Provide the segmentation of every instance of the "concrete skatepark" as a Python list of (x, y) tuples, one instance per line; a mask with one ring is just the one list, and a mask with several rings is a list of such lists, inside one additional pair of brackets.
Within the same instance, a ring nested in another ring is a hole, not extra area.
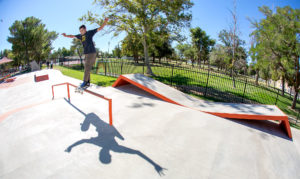
[[(170, 88), (156, 89), (156, 82), (147, 78), (143, 79), (144, 85), (154, 90), (167, 92), (163, 96), (170, 96), (183, 103), (192, 107), (190, 108), (167, 102), (131, 84), (126, 84), (114, 87), (106, 87), (92, 86), (90, 90), (106, 97), (112, 99), (113, 126), (109, 126), (109, 113), (107, 101), (86, 93), (82, 95), (74, 92), (74, 88), (70, 86), (70, 102), (67, 93), (66, 86), (55, 86), (55, 97), (52, 101), (51, 85), (67, 82), (78, 85), (80, 81), (63, 75), (57, 70), (44, 70), (17, 76), (13, 82), (0, 84), (0, 138), (1, 142), (0, 155), (0, 178), (168, 178), (290, 178), (300, 178), (300, 131), (291, 127), (292, 139), (279, 127), (278, 122), (262, 120), (247, 120), (227, 119), (193, 109), (205, 104), (209, 109), (230, 110), (242, 110), (245, 114), (251, 112), (261, 115), (265, 113), (276, 116), (284, 116), (276, 109), (271, 106), (256, 108), (247, 105), (239, 109), (232, 105), (223, 105), (210, 102), (203, 102)], [(49, 80), (38, 82), (34, 82), (34, 75), (49, 74)]]

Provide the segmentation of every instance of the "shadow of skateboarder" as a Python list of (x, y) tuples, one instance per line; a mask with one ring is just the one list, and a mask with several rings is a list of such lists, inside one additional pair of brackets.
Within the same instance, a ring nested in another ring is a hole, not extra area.
[(85, 115), (85, 119), (83, 123), (81, 125), (81, 131), (85, 131), (89, 130), (90, 125), (96, 126), (96, 130), (98, 134), (98, 136), (90, 138), (91, 139), (83, 139), (76, 142), (68, 147), (65, 151), (70, 153), (72, 149), (77, 146), (85, 143), (92, 144), (93, 144), (102, 148), (99, 153), (99, 158), (100, 162), (104, 164), (108, 164), (111, 163), (111, 156), (110, 151), (121, 153), (134, 154), (139, 156), (151, 164), (159, 175), (164, 175), (164, 170), (166, 170), (152, 160), (140, 151), (129, 148), (118, 144), (114, 137), (116, 137), (122, 140), (124, 140), (124, 138), (117, 130), (114, 126), (110, 126), (110, 125), (99, 118), (96, 114), (92, 113), (86, 115), (72, 104), (68, 103), (71, 105), (75, 108), (80, 112)]

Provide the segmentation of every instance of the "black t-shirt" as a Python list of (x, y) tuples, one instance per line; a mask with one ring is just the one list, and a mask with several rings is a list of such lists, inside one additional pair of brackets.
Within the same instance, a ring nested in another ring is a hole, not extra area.
[(84, 35), (79, 34), (75, 36), (76, 38), (80, 39), (84, 48), (84, 54), (95, 53), (96, 53), (96, 51), (93, 41), (93, 37), (94, 35), (97, 31), (97, 29), (93, 29), (95, 30), (91, 30), (87, 31)]

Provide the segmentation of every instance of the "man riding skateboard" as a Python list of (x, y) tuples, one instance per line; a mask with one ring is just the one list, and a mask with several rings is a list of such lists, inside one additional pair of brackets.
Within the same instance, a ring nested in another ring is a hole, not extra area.
[(102, 30), (108, 21), (108, 18), (106, 18), (101, 26), (102, 27), (96, 28), (97, 29), (87, 31), (85, 25), (81, 25), (79, 28), (80, 32), (80, 34), (76, 35), (67, 35), (64, 33), (61, 34), (65, 37), (72, 38), (76, 38), (80, 40), (84, 48), (85, 60), (85, 67), (83, 82), (79, 87), (80, 89), (84, 89), (90, 86), (90, 72), (96, 60), (96, 50), (93, 41), (93, 37), (98, 31)]

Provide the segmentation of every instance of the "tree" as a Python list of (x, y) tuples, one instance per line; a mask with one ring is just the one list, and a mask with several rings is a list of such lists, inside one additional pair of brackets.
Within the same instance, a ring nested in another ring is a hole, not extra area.
[(122, 54), (125, 56), (133, 56), (136, 63), (138, 63), (139, 56), (142, 54), (143, 54), (143, 46), (141, 42), (141, 38), (138, 34), (134, 33), (128, 33), (126, 37), (123, 39), (122, 44)]
[(236, 6), (236, 0), (234, 0), (233, 5), (233, 11), (230, 11), (232, 16), (232, 24), (230, 26), (229, 35), (229, 42), (231, 43), (232, 55), (231, 74), (233, 78), (234, 85), (233, 85), (235, 88), (234, 71), (235, 63), (236, 59), (235, 56), (237, 47), (239, 47), (237, 43), (239, 42), (237, 25), (237, 21)]
[[(295, 93), (292, 105), (293, 110), (296, 106), (299, 89), (300, 81), (300, 69), (299, 65), (300, 49), (300, 24), (299, 20), (300, 18), (300, 9), (293, 9), (288, 6), (282, 8), (277, 6), (275, 13), (268, 6), (264, 6), (259, 8), (265, 17), (259, 21), (252, 21), (253, 26), (254, 24), (255, 29), (251, 35), (257, 39), (257, 48), (264, 49), (259, 51), (260, 55), (264, 58), (258, 58), (259, 61), (267, 61), (267, 64), (270, 68), (273, 77), (275, 78), (279, 76), (282, 78), (283, 87), (286, 80), (289, 86), (293, 86)], [(284, 94), (284, 87), (281, 92)], [(264, 60), (267, 58), (269, 60)]]
[(161, 58), (166, 57), (171, 57), (173, 52), (173, 48), (172, 48), (171, 44), (174, 39), (171, 37), (169, 35), (167, 31), (160, 27), (154, 30), (155, 31), (150, 32), (149, 41), (149, 54), (151, 54), (153, 59), (153, 63), (155, 62), (155, 58), (158, 57), (159, 59), (159, 63), (161, 63)]
[(176, 48), (178, 51), (178, 55), (180, 59), (184, 58), (186, 61), (187, 64), (188, 60), (191, 60), (192, 64), (193, 67), (195, 60), (197, 57), (197, 51), (192, 45), (188, 44), (178, 44), (176, 47)]
[(4, 57), (8, 57), (8, 56), (11, 51), (12, 50), (5, 49), (2, 51), (0, 51), (0, 58), (2, 59)]
[(195, 48), (191, 45), (187, 45), (187, 47), (185, 51), (184, 52), (185, 59), (186, 58), (190, 60), (191, 60), (192, 64), (193, 67), (194, 65), (194, 63), (197, 57), (197, 49)]
[(50, 55), (50, 59), (56, 59), (60, 57), (58, 52), (59, 51), (53, 50)]
[(12, 50), (16, 58), (21, 60), (25, 60), (25, 63), (29, 65), (30, 60), (37, 60), (38, 62), (48, 57), (52, 48), (51, 46), (53, 41), (57, 38), (57, 33), (53, 31), (50, 32), (46, 29), (44, 24), (42, 24), (41, 20), (34, 17), (28, 17), (22, 21), (15, 21), (11, 27), (9, 28), (11, 37), (8, 37), (8, 42), (12, 43)]
[(270, 70), (270, 66), (269, 66), (266, 64), (262, 66), (259, 72), (261, 74), (259, 74), (262, 79), (266, 81), (266, 85), (268, 85), (268, 81), (270, 80), (272, 76)]
[(103, 52), (98, 48), (96, 48), (97, 59), (98, 58), (100, 58), (102, 56)]
[(205, 61), (208, 61), (209, 57), (209, 53), (211, 52), (211, 47), (214, 46), (215, 42), (215, 40), (211, 39), (210, 38), (207, 34), (206, 36), (206, 32), (201, 29), (200, 27), (195, 27), (197, 28), (191, 28), (190, 31), (193, 44), (194, 48), (197, 50), (197, 54), (199, 67), (201, 67), (201, 61), (203, 60), (205, 65)]
[(58, 54), (58, 58), (62, 58), (63, 57), (62, 50), (61, 48), (57, 48), (59, 49), (55, 52)]
[[(174, 34), (174, 38), (176, 35), (180, 36), (181, 28), (189, 26), (192, 15), (190, 9), (194, 4), (189, 0), (163, 0), (165, 1), (157, 0), (115, 0), (111, 1), (105, 0), (95, 0), (94, 2), (100, 6), (104, 9), (104, 13), (102, 15), (105, 17), (110, 17), (110, 22), (107, 24), (112, 27), (115, 35), (117, 35), (123, 32), (130, 33), (134, 33), (140, 35), (142, 44), (143, 44), (145, 61), (147, 68), (146, 74), (153, 75), (149, 62), (149, 38), (151, 34), (155, 29), (160, 28), (167, 32), (168, 35)], [(98, 19), (98, 15), (89, 12), (84, 16), (83, 16), (82, 20), (86, 20), (92, 23), (97, 23), (102, 22)]]
[(186, 52), (191, 48), (191, 45), (187, 44), (178, 44), (176, 47), (178, 55), (180, 59), (181, 60), (185, 60), (187, 65), (188, 60), (189, 56), (190, 58), (191, 56), (194, 57), (194, 55), (192, 56), (191, 53), (190, 52)]
[(71, 53), (71, 50), (69, 50), (64, 47), (61, 49), (61, 53), (62, 57), (66, 57), (71, 55), (72, 51)]
[(76, 38), (73, 38), (72, 43), (70, 50), (71, 52), (72, 50), (73, 54), (77, 54), (78, 55), (80, 59), (81, 65), (83, 68), (83, 60), (82, 58), (84, 50), (80, 40)]
[[(223, 54), (225, 59), (227, 69), (230, 69), (230, 74), (234, 79), (234, 76), (235, 70), (239, 70), (242, 68), (244, 68), (244, 66), (238, 66), (236, 65), (240, 62), (237, 63), (238, 60), (243, 61), (242, 63), (245, 64), (247, 56), (246, 55), (246, 51), (243, 47), (245, 43), (243, 40), (242, 40), (237, 36), (233, 37), (236, 39), (234, 40), (233, 41), (232, 36), (230, 31), (223, 29), (223, 30), (219, 32), (219, 40), (222, 44), (223, 48), (222, 50), (226, 53)], [(235, 46), (234, 49), (235, 49), (233, 53), (233, 46)], [(234, 52), (234, 57), (233, 55)]]
[[(228, 66), (230, 70), (230, 76), (232, 77), (233, 81), (233, 85), (234, 89), (236, 87), (235, 82), (235, 71), (240, 69), (235, 69), (238, 64), (241, 69), (241, 66), (240, 64), (246, 64), (246, 57), (248, 57), (243, 54), (246, 54), (245, 49), (241, 48), (245, 43), (244, 41), (239, 38), (238, 22), (237, 18), (236, 7), (236, 0), (234, 0), (233, 5), (233, 10), (230, 10), (230, 11), (232, 17), (232, 21), (229, 26), (229, 30), (222, 30), (219, 34), (219, 39), (224, 45), (227, 49), (228, 56), (231, 56)], [(243, 59), (242, 60), (243, 55), (245, 58)], [(237, 53), (241, 52), (240, 53), (240, 54)]]
[(217, 44), (212, 50), (212, 51), (209, 56), (210, 60), (210, 63), (215, 66), (217, 66), (219, 72), (220, 69), (225, 69), (227, 64), (229, 63), (227, 62), (231, 60), (230, 59), (227, 53), (227, 48), (224, 46), (220, 44)]
[(186, 49), (186, 44), (178, 44), (176, 47), (177, 53), (180, 60), (183, 60), (184, 58), (184, 52)]
[(172, 56), (174, 50), (171, 46), (171, 45), (170, 41), (166, 41), (161, 44), (159, 44), (159, 43), (155, 45), (155, 50), (157, 55), (159, 59), (159, 63), (161, 63), (161, 58), (165, 57), (169, 57)]
[(257, 44), (257, 42), (255, 38), (253, 38), (251, 42), (251, 46), (249, 50), (249, 54), (251, 58), (252, 62), (250, 66), (251, 66), (251, 69), (254, 70), (256, 76), (255, 79), (255, 84), (258, 85), (259, 73), (260, 69), (259, 60), (257, 59), (262, 58), (258, 55), (261, 55), (259, 47)]
[(248, 65), (247, 64), (247, 56), (248, 56), (245, 48), (240, 46), (240, 47), (237, 48), (235, 54), (235, 59), (234, 68), (236, 72), (237, 73), (246, 75)]
[(114, 57), (121, 58), (121, 49), (118, 44), (112, 52)]

